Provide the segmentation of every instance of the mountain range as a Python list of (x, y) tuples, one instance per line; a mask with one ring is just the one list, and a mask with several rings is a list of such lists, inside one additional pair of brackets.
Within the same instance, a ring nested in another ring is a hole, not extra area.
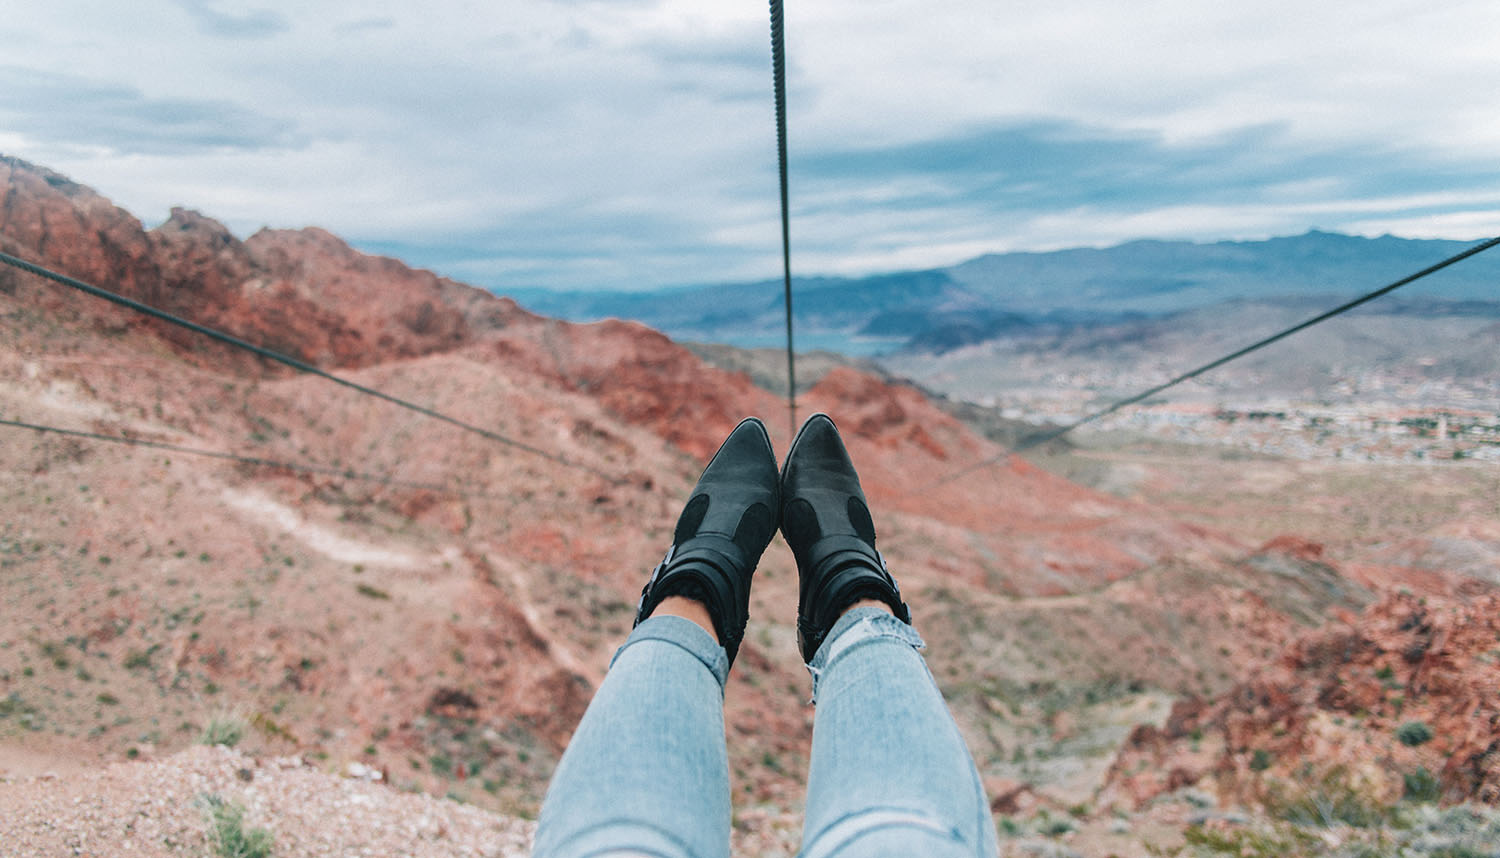
[[(1467, 242), (1387, 236), (1366, 238), (1312, 230), (1302, 235), (1255, 241), (1193, 242), (1141, 240), (1110, 247), (985, 255), (950, 267), (853, 278), (796, 277), (792, 287), (797, 329), (806, 345), (863, 354), (901, 349), (940, 350), (1036, 329), (1077, 328), (1173, 315), (1231, 302), (1353, 297), (1423, 269), (1473, 245)], [(784, 330), (784, 299), (780, 280), (626, 292), (575, 292), (513, 291), (516, 300), (536, 311), (580, 321), (614, 317), (640, 320), (675, 337), (754, 347), (772, 345)], [(1500, 254), (1481, 255), (1433, 275), (1408, 291), (1416, 306), (1468, 301), (1489, 315), (1500, 315)]]

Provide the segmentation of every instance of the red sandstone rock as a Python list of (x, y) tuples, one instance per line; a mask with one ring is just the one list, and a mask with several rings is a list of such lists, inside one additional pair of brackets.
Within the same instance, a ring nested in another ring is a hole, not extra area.
[[(411, 268), (395, 260), (364, 255), (322, 229), (262, 231), (241, 243), (221, 224), (198, 213), (176, 207), (166, 222), (147, 233), (136, 219), (87, 188), (50, 171), (12, 158), (0, 158), (0, 247), (68, 275), (324, 367), (355, 367), (458, 348), (474, 341), (481, 332), (502, 329), (514, 320), (531, 317), (506, 299)], [(53, 306), (75, 305), (81, 312), (138, 326), (148, 324), (186, 354), (211, 354), (216, 364), (263, 372), (244, 354), (210, 344), (197, 335), (121, 312), (56, 285), (36, 289)]]
[(1024, 782), (998, 777), (985, 778), (984, 784), (986, 794), (990, 799), (990, 806), (993, 813), (1011, 816), (1027, 814), (1035, 810), (1039, 803), (1039, 799), (1030, 785)]
[[(1353, 622), (1309, 633), (1288, 646), (1280, 658), (1210, 705), (1195, 703), (1175, 707), (1167, 729), (1136, 728), (1112, 767), (1106, 795), (1138, 805), (1180, 784), (1210, 782), (1226, 800), (1253, 801), (1265, 798), (1276, 783), (1306, 786), (1336, 776), (1379, 802), (1401, 798), (1404, 776), (1425, 769), (1437, 776), (1444, 801), (1500, 802), (1500, 657), (1500, 596), (1488, 595), (1467, 602), (1394, 593), (1368, 609)], [(1429, 726), (1434, 738), (1411, 746), (1401, 740), (1398, 730), (1411, 721)], [(1195, 744), (1217, 749), (1210, 766)], [(1180, 773), (1163, 779), (1161, 771)]]

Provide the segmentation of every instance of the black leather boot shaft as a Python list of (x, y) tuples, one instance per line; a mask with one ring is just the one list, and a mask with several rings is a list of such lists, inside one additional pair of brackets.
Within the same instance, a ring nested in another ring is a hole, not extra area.
[(874, 524), (854, 467), (833, 421), (826, 414), (815, 414), (804, 424), (788, 454), (781, 476), (782, 531), (796, 558), (800, 577), (798, 624), (799, 645), (805, 661), (810, 662), (832, 627), (848, 606), (866, 597), (886, 603), (898, 618), (910, 624), (910, 612), (875, 545)]
[(634, 623), (639, 624), (668, 596), (678, 595), (696, 599), (705, 605), (732, 665), (748, 620), (748, 602), (751, 579), (759, 559), (777, 529), (780, 507), (779, 484), (774, 451), (764, 425), (756, 418), (746, 418), (731, 433), (704, 470), (675, 526), (672, 546), (643, 589)]

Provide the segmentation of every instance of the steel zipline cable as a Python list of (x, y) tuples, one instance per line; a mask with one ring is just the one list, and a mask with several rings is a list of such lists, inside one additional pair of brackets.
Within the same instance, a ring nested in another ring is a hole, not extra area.
[(9, 419), (0, 419), (0, 425), (50, 434), (143, 447), (177, 453), (306, 473), (338, 477), (344, 479), (371, 482), (394, 487), (420, 489), (450, 494), (473, 495), (477, 493), (458, 490), (452, 487), (435, 483), (405, 480), (328, 466), (290, 462), (191, 447), (165, 442), (56, 427)]
[(288, 366), (304, 373), (320, 377), (358, 392), (415, 412), (512, 448), (540, 457), (566, 467), (582, 470), (615, 483), (621, 482), (618, 478), (586, 464), (580, 463), (426, 407), (334, 374), (301, 360), (271, 349), (260, 346), (219, 330), (189, 320), (130, 298), (54, 271), (0, 251), (0, 262), (71, 288), (200, 334), (214, 340)]
[(789, 415), (789, 437), (795, 436), (797, 429), (797, 418), (793, 329), (792, 288), (790, 265), (789, 212), (785, 66), (784, 21), (782, 0), (770, 0), (773, 79), (779, 175), (784, 295), (786, 318), (786, 350), (788, 381), (787, 391)]
[(1000, 455), (969, 465), (917, 490), (911, 494), (922, 494), (996, 463), (1012, 454), (1022, 452), (1058, 438), (1082, 426), (1097, 420), (1279, 341), (1294, 334), (1333, 318), (1500, 244), (1500, 236), (1480, 243), (1424, 269), (1280, 331), (1134, 395), (1121, 399), (1054, 430), (1027, 437), (1013, 448)]

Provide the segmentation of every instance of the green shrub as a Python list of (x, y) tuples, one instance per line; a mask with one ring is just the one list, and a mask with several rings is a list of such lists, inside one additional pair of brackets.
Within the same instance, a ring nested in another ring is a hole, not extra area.
[(227, 802), (217, 795), (209, 794), (202, 797), (202, 803), (208, 817), (210, 842), (215, 853), (222, 858), (267, 858), (271, 855), (272, 835), (268, 830), (261, 828), (246, 829), (244, 825), (244, 808), (237, 803)]
[(133, 650), (128, 653), (122, 665), (127, 669), (132, 670), (152, 667), (152, 658), (159, 645), (153, 646), (146, 650)]
[(1440, 784), (1435, 776), (1425, 767), (1420, 767), (1414, 772), (1403, 775), (1404, 790), (1403, 798), (1408, 801), (1421, 802), (1434, 802), (1438, 800), (1441, 794)]
[(1402, 724), (1396, 731), (1396, 738), (1406, 745), (1415, 747), (1423, 744), (1432, 739), (1434, 735), (1432, 728), (1424, 722), (1416, 721), (1411, 721)]
[(1253, 754), (1249, 765), (1251, 769), (1258, 772), (1267, 770), (1271, 766), (1272, 758), (1269, 752), (1263, 749), (1256, 749)]
[(6, 718), (13, 714), (26, 712), (30, 709), (22, 700), (18, 692), (12, 692), (7, 697), (0, 701), (0, 718)]
[(1052, 818), (1044, 815), (1038, 822), (1037, 829), (1043, 836), (1056, 837), (1075, 831), (1076, 827), (1072, 820), (1065, 818)]
[(1492, 858), (1493, 852), (1460, 844), (1453, 844), (1436, 848), (1430, 854), (1430, 858)]
[(72, 665), (67, 655), (63, 645), (53, 642), (43, 642), (41, 645), (41, 652), (47, 659), (51, 660), (55, 667), (59, 669), (66, 669)]
[(1195, 849), (1196, 854), (1206, 853), (1233, 856), (1237, 858), (1281, 858), (1288, 855), (1307, 854), (1299, 850), (1308, 844), (1300, 843), (1295, 829), (1286, 836), (1282, 836), (1276, 832), (1252, 830), (1236, 830), (1222, 831), (1206, 828), (1201, 825), (1192, 825), (1183, 831), (1185, 843)]
[(1265, 803), (1267, 809), (1272, 815), (1297, 825), (1326, 827), (1341, 823), (1358, 828), (1368, 828), (1382, 825), (1390, 814), (1386, 809), (1358, 791), (1345, 780), (1347, 772), (1341, 768), (1335, 768), (1313, 783), (1289, 787), (1285, 785), (1273, 791)]
[(236, 715), (222, 714), (213, 716), (203, 730), (199, 739), (200, 744), (212, 746), (221, 745), (232, 747), (244, 738), (247, 726), (245, 720)]
[(388, 600), (391, 598), (389, 593), (378, 588), (362, 583), (356, 585), (356, 591), (361, 595), (371, 598), (383, 600)]

